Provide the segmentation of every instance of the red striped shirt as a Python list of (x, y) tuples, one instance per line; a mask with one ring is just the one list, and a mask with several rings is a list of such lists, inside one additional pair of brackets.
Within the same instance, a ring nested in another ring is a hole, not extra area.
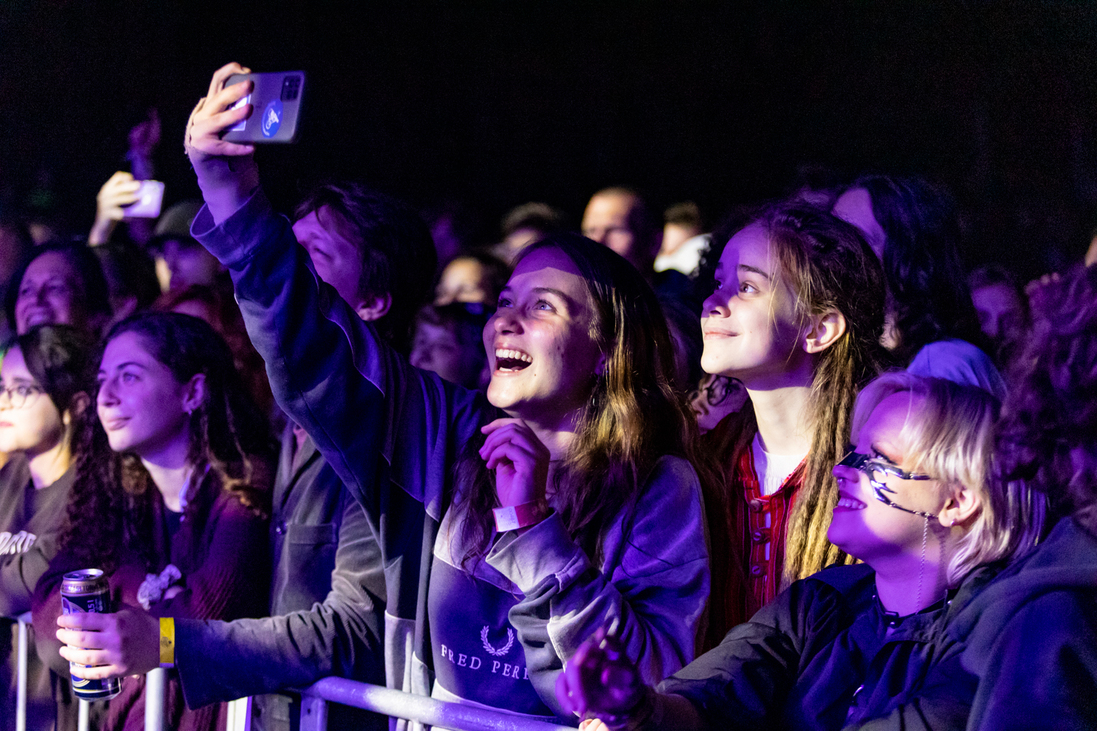
[(746, 509), (739, 523), (745, 534), (747, 563), (745, 573), (747, 586), (746, 613), (747, 618), (775, 598), (780, 589), (784, 562), (788, 521), (797, 492), (802, 483), (806, 463), (801, 463), (773, 494), (764, 496), (754, 462), (753, 452), (749, 444), (739, 455), (733, 474), (733, 488), (741, 489), (745, 500)]

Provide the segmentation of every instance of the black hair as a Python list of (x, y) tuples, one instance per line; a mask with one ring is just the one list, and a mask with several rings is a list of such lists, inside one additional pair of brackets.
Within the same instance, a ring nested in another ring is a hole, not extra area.
[(76, 397), (81, 394), (90, 395), (94, 389), (95, 375), (94, 344), (85, 332), (67, 325), (43, 325), (32, 329), (15, 339), (12, 347), (18, 347), (30, 373), (45, 392), (60, 413), (73, 409)]
[(390, 310), (374, 324), (397, 350), (406, 353), (413, 319), (419, 308), (432, 299), (432, 289), (437, 263), (437, 254), (429, 231), (419, 214), (408, 205), (358, 183), (345, 181), (323, 183), (309, 191), (295, 209), (295, 220), (326, 208), (333, 220), (321, 224), (335, 226), (343, 236), (357, 247), (361, 256), (362, 270), (357, 292), (363, 296), (390, 296)]
[(80, 290), (77, 294), (77, 300), (81, 303), (91, 322), (100, 319), (104, 322), (109, 321), (112, 313), (109, 297), (109, 289), (98, 258), (86, 244), (75, 242), (60, 242), (45, 244), (34, 248), (13, 275), (5, 296), (5, 306), (10, 326), (13, 331), (17, 329), (15, 315), (16, 305), (22, 281), (28, 268), (36, 260), (47, 253), (57, 253), (68, 263), (76, 274)]
[(112, 242), (92, 248), (98, 258), (112, 297), (117, 299), (132, 296), (135, 301), (137, 311), (149, 308), (161, 293), (153, 259), (141, 248), (131, 242)]
[[(471, 251), (454, 256), (446, 265), (447, 266), (459, 260), (465, 259), (474, 261), (480, 265), (483, 271), (483, 279), (486, 286), (486, 304), (494, 307), (500, 293), (509, 279), (512, 270), (510, 265), (498, 257), (483, 251)], [(444, 267), (438, 278), (440, 282)]]
[(922, 347), (938, 340), (957, 338), (982, 346), (984, 341), (961, 262), (959, 251), (961, 235), (958, 211), (954, 201), (947, 191), (921, 178), (878, 175), (865, 175), (856, 179), (849, 189), (864, 189), (870, 196), (874, 216), (886, 235), (883, 259), (889, 302), (900, 344), (892, 352), (900, 365), (908, 364)]
[(462, 303), (457, 302), (444, 305), (425, 305), (416, 316), (416, 327), (423, 324), (441, 327), (453, 333), (461, 345), (482, 344), (482, 332), (495, 309), (494, 306), (477, 303)]
[(504, 238), (522, 229), (531, 229), (539, 232), (541, 237), (564, 229), (565, 215), (545, 202), (529, 202), (515, 207), (506, 213), (502, 221), (501, 230)]
[[(150, 356), (166, 367), (178, 383), (185, 383), (199, 373), (205, 376), (205, 399), (190, 416), (188, 462), (198, 475), (208, 467), (212, 477), (200, 483), (206, 488), (189, 501), (185, 510), (190, 519), (200, 520), (219, 490), (228, 492), (256, 514), (270, 515), (270, 492), (276, 448), (266, 416), (255, 406), (237, 373), (228, 346), (209, 324), (198, 318), (178, 313), (146, 312), (134, 315), (113, 326), (103, 341), (102, 349), (122, 334), (133, 333)], [(112, 571), (119, 556), (120, 544), (143, 555), (151, 568), (154, 561), (152, 517), (155, 486), (137, 454), (113, 452), (94, 409), (87, 409), (77, 437), (77, 470), (67, 523), (60, 543), (73, 551), (82, 562)]]

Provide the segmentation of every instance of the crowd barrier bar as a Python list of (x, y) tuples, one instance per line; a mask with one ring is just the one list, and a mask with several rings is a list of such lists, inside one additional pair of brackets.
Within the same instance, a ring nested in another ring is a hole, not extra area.
[(82, 700), (78, 700), (78, 731), (89, 731), (90, 721), (90, 705), (88, 701)]
[[(575, 731), (572, 728), (489, 709), (447, 702), (341, 678), (324, 678), (301, 692), (300, 731), (327, 731), (327, 703), (332, 702), (456, 731)], [(155, 669), (146, 674), (145, 731), (165, 731), (166, 673), (165, 669)], [(31, 617), (28, 613), (19, 617), (16, 731), (26, 731), (26, 665), (28, 648), (27, 629)], [(229, 702), (226, 731), (250, 731), (252, 702), (250, 697)], [(78, 703), (78, 731), (89, 731), (90, 704), (81, 699)]]
[(145, 731), (166, 731), (164, 721), (166, 698), (166, 670), (162, 668), (156, 668), (145, 674)]
[(329, 677), (302, 691), (300, 731), (326, 731), (327, 703), (332, 702), (456, 731), (574, 731), (573, 727), (568, 727), (494, 710), (443, 701), (341, 678)]
[(26, 731), (26, 723), (28, 656), (29, 641), (28, 634), (28, 625), (31, 621), (31, 613), (27, 612), (17, 617), (17, 663), (16, 696), (16, 731)]

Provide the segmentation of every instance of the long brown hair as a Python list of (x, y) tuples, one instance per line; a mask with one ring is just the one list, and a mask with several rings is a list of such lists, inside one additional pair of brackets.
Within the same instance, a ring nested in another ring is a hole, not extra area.
[[(858, 230), (833, 215), (799, 205), (770, 206), (751, 223), (763, 227), (778, 261), (780, 278), (794, 294), (798, 316), (805, 318), (837, 310), (846, 320), (846, 333), (815, 358), (809, 407), (812, 441), (789, 522), (784, 559), (784, 584), (809, 575), (833, 563), (850, 561), (849, 557), (825, 538), (838, 492), (831, 470), (848, 448), (852, 409), (858, 389), (879, 372), (884, 354), (879, 343), (884, 323), (884, 278), (881, 265)], [(748, 447), (758, 428), (750, 402), (742, 412), (726, 419), (706, 439), (712, 453), (720, 455), (725, 460), (733, 460)], [(742, 496), (731, 495), (732, 509), (737, 508)]]
[[(703, 483), (713, 480), (713, 471), (695, 458), (696, 424), (683, 398), (672, 389), (673, 358), (672, 343), (663, 313), (652, 290), (633, 266), (607, 248), (575, 234), (555, 234), (523, 250), (522, 258), (540, 249), (554, 249), (566, 255), (577, 267), (587, 287), (592, 318), (590, 334), (606, 356), (603, 374), (593, 380), (590, 396), (563, 464), (554, 474), (558, 510), (569, 533), (594, 561), (599, 557), (603, 533), (622, 511), (633, 508), (656, 461), (664, 454), (685, 457), (695, 466)], [(471, 444), (460, 464), (460, 484), (470, 486), (457, 506), (462, 512), (461, 543), (467, 548), (461, 564), (474, 563), (486, 553), (491, 535), (492, 508), (498, 506), (493, 476), (476, 453), (479, 444)]]
[[(104, 339), (103, 348), (122, 333), (133, 332), (150, 355), (169, 369), (177, 382), (184, 383), (200, 372), (205, 375), (206, 397), (190, 418), (188, 460), (197, 476), (208, 467), (210, 475), (203, 483), (212, 486), (213, 493), (194, 495), (186, 507), (187, 519), (201, 521), (217, 490), (227, 491), (259, 515), (269, 515), (275, 446), (266, 417), (253, 403), (235, 369), (231, 353), (222, 338), (205, 321), (184, 314), (149, 312), (135, 315), (115, 325)], [(117, 566), (119, 543), (142, 554), (149, 565), (155, 563), (152, 521), (155, 486), (137, 454), (113, 452), (93, 405), (86, 410), (77, 437), (79, 442), (76, 474), (68, 521), (60, 542), (89, 563), (111, 571)]]

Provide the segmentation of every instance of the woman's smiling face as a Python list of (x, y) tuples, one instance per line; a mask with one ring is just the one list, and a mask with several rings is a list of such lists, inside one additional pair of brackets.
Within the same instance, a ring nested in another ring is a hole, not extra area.
[(98, 377), (99, 387), (97, 402), (98, 415), (113, 450), (132, 452), (141, 457), (148, 457), (186, 442), (189, 438), (189, 402), (192, 398), (188, 384), (178, 383), (169, 368), (151, 356), (135, 332), (123, 332), (111, 340), (105, 348)]
[(489, 401), (512, 416), (548, 425), (561, 424), (582, 409), (589, 397), (603, 355), (592, 334), (594, 318), (587, 285), (571, 258), (556, 249), (542, 248), (531, 252), (520, 261), (500, 296), (498, 309), (484, 329), (484, 343), (488, 356), (491, 379), (487, 392)]
[(56, 251), (48, 251), (37, 257), (27, 268), (20, 282), (15, 307), (16, 330), (21, 335), (34, 326), (49, 324), (68, 324), (83, 328), (87, 320), (80, 279), (69, 260)]
[[(914, 556), (921, 550), (927, 518), (906, 511), (912, 510), (936, 515), (945, 505), (937, 480), (908, 479), (878, 471), (873, 474), (887, 486), (889, 499), (906, 510), (891, 506), (877, 499), (867, 474), (853, 467), (838, 465), (833, 470), (838, 482), (839, 497), (828, 533), (828, 539), (843, 550), (875, 567), (874, 563), (891, 557)], [(908, 419), (923, 407), (922, 399), (907, 393), (896, 393), (882, 400), (872, 411), (856, 438), (855, 451), (911, 472), (911, 461), (902, 435)]]
[(764, 229), (756, 224), (745, 228), (733, 236), (725, 247), (715, 273), (716, 289), (704, 302), (701, 320), (704, 342), (701, 364), (705, 372), (737, 378), (749, 388), (764, 388), (782, 379), (785, 374), (802, 365), (807, 353), (799, 347), (805, 321), (796, 311), (794, 295), (780, 277), (777, 258)]

